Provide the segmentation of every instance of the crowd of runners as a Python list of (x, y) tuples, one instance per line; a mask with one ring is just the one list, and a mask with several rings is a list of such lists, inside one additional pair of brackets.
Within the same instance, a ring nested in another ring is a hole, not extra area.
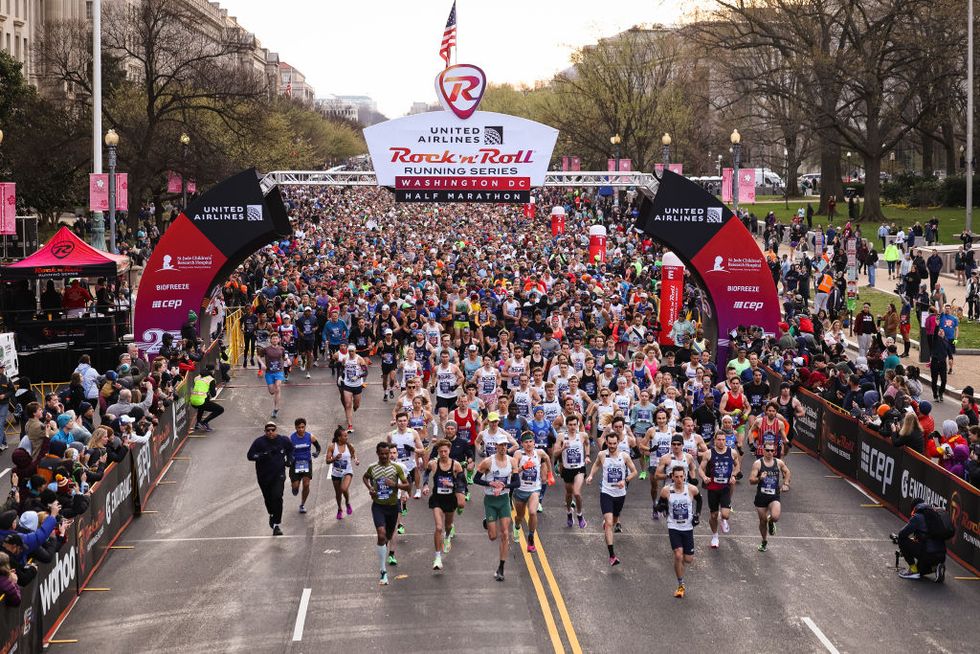
[[(748, 326), (734, 339), (734, 359), (719, 370), (701, 324), (700, 291), (687, 279), (684, 309), (664, 340), (657, 318), (661, 248), (631, 229), (630, 197), (624, 196), (622, 216), (610, 198), (583, 191), (550, 191), (538, 199), (539, 206), (565, 205), (568, 231), (554, 238), (541, 215), (532, 219), (522, 206), (395, 204), (385, 189), (299, 189), (287, 193), (295, 235), (256, 254), (224, 287), (228, 305), (246, 305), (244, 368), (254, 367), (272, 396), (271, 420), (252, 450), (273, 450), (285, 465), (304, 513), (314, 461), (322, 448), (300, 419), (291, 437), (278, 436), (276, 420), (283, 409), (283, 385), (292, 374), (309, 377), (314, 366), (330, 370), (347, 418), (324, 448), (340, 521), (352, 514), (351, 485), (362, 458), (377, 458), (361, 474), (376, 529), (381, 584), (388, 584), (387, 567), (397, 565), (396, 542), (412, 498), (426, 498), (433, 515), (433, 570), (441, 570), (455, 533), (454, 519), (475, 499), (481, 501), (487, 535), (500, 551), (494, 578), (502, 582), (511, 541), (535, 553), (535, 534), (546, 494), (556, 509), (564, 508), (568, 529), (586, 529), (589, 514), (601, 520), (610, 566), (620, 565), (614, 544), (627, 493), (648, 482), (651, 519), (665, 522), (674, 556), (678, 597), (684, 597), (684, 570), (694, 557), (693, 529), (699, 524), (703, 494), (708, 496), (712, 549), (729, 529), (732, 494), (743, 479), (754, 488), (763, 553), (780, 517), (780, 494), (789, 490), (791, 475), (783, 460), (800, 406), (788, 391), (772, 401), (760, 364), (770, 342)], [(380, 386), (380, 400), (391, 406), (391, 431), (386, 434), (361, 431), (356, 416), (366, 383)], [(588, 256), (588, 225), (602, 220), (610, 230), (605, 260)], [(598, 512), (582, 497), (585, 485), (599, 486)], [(280, 534), (281, 499), (270, 506), (270, 527)]]

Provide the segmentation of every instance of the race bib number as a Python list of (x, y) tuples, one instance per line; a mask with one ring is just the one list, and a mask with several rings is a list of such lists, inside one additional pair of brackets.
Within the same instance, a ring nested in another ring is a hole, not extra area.
[(392, 495), (392, 488), (390, 487), (386, 478), (379, 478), (376, 482), (377, 496), (378, 500), (388, 500)]
[(439, 477), (437, 488), (436, 490), (437, 494), (444, 495), (448, 495), (454, 493), (454, 483), (452, 478), (448, 477)]
[(346, 470), (347, 464), (345, 459), (341, 458), (333, 462), (333, 472), (336, 476), (338, 473), (342, 473)]
[(439, 381), (439, 391), (442, 393), (450, 393), (452, 390), (452, 386), (450, 382), (446, 381)]
[(689, 518), (689, 506), (687, 502), (675, 502), (671, 508), (671, 516), (673, 520), (680, 522), (686, 522)]
[(622, 469), (617, 467), (613, 467), (608, 469), (606, 478), (608, 484), (616, 484), (624, 480), (624, 475)]
[(532, 483), (536, 482), (538, 475), (538, 469), (535, 467), (528, 468), (522, 469), (521, 474), (521, 482)]
[(765, 485), (767, 486), (762, 486), (760, 490), (763, 494), (770, 495), (775, 495), (776, 491), (775, 485)]
[(582, 454), (580, 450), (576, 449), (567, 449), (566, 459), (569, 467), (580, 467), (582, 464)]
[(296, 473), (308, 473), (310, 470), (310, 462), (306, 460), (296, 460), (294, 464), (294, 469)]
[(496, 379), (493, 377), (482, 377), (482, 388), (484, 394), (489, 394), (493, 393), (496, 387)]

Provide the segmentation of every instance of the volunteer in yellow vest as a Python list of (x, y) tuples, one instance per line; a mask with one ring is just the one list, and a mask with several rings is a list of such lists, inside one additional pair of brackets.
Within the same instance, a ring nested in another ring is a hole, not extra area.
[[(195, 379), (192, 389), (190, 399), (190, 405), (198, 410), (194, 430), (211, 432), (210, 421), (224, 413), (224, 408), (213, 400), (216, 394), (216, 382), (213, 377), (214, 365), (210, 365)], [(209, 412), (208, 417), (204, 417), (205, 412)]]
[(826, 310), (830, 293), (833, 289), (834, 285), (833, 277), (825, 272), (821, 277), (818, 284), (815, 302), (814, 312), (819, 313), (821, 309)]

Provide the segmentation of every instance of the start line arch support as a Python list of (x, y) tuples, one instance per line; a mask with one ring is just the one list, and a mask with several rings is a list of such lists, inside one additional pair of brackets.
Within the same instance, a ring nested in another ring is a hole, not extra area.
[[(285, 186), (326, 186), (363, 187), (378, 186), (377, 177), (374, 171), (356, 171), (331, 169), (324, 171), (273, 171), (265, 174), (261, 182), (263, 191), (267, 192), (276, 185)], [(650, 173), (629, 172), (577, 171), (575, 172), (548, 172), (545, 178), (545, 187), (595, 187), (632, 188), (645, 189), (652, 194), (656, 193), (658, 186), (658, 179)]]

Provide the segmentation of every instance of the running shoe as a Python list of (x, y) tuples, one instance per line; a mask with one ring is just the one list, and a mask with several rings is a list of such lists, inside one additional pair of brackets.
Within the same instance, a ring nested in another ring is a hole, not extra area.
[(494, 572), (494, 579), (499, 582), (503, 582), (504, 580), (504, 576), (502, 572), (498, 570)]
[(390, 584), (389, 583), (388, 576), (386, 571), (382, 571), (380, 575), (379, 585), (385, 586)]
[(433, 570), (443, 570), (443, 565), (441, 555), (436, 554), (434, 559), (433, 566)]
[(536, 549), (535, 545), (531, 544), (528, 544), (527, 548), (527, 552), (530, 553), (535, 553)]
[(568, 512), (567, 517), (566, 525), (568, 528), (572, 528), (574, 523), (573, 522), (573, 514)]
[(414, 492), (413, 498), (416, 499), (416, 500), (421, 498), (421, 493), (420, 489), (416, 489), (415, 494)]
[(336, 519), (338, 520), (342, 520), (343, 518), (343, 512), (340, 510), (338, 510), (336, 515)]
[(346, 430), (348, 434), (352, 434), (354, 430), (352, 425), (353, 424), (349, 423)]
[(402, 516), (403, 516), (407, 515), (408, 511), (408, 509), (407, 504), (403, 504), (400, 512)]
[(718, 534), (713, 534), (711, 539), (710, 546), (711, 548), (716, 549), (719, 547), (719, 538)]
[(274, 409), (271, 415), (272, 419), (277, 419), (278, 417), (278, 409)]
[[(473, 484), (474, 482), (475, 472), (476, 471), (470, 470), (466, 472), (466, 477), (468, 485), (469, 484)], [(467, 500), (469, 499), (468, 494), (467, 492)]]
[(617, 522), (614, 526), (614, 533), (622, 533), (622, 527), (621, 523)]
[(514, 544), (519, 542), (520, 529), (516, 525), (513, 529), (513, 540)]
[(299, 492), (299, 487), (297, 486), (298, 487), (293, 487), (291, 490), (293, 496), (298, 496)]
[(351, 505), (350, 504), (346, 504), (346, 513), (347, 515), (351, 515), (353, 513), (353, 509)]
[(680, 584), (675, 591), (674, 595), (672, 595), (676, 598), (684, 598), (685, 594), (685, 588), (683, 584)]
[(482, 522), (483, 528), (486, 530), (488, 530), (488, 523), (486, 519), (484, 518)]
[(767, 519), (767, 527), (769, 535), (774, 536), (776, 533), (776, 524), (773, 520), (771, 516)]
[(451, 527), (448, 535), (450, 539), (454, 538), (456, 534), (456, 527), (454, 523)]
[(396, 566), (399, 564), (398, 563), (393, 553), (390, 553), (387, 560), (387, 564), (392, 566)]
[(656, 506), (655, 504), (652, 508), (652, 520), (656, 521), (659, 520), (659, 514)]
[(299, 513), (304, 514), (307, 512), (305, 506), (306, 505), (301, 504), (299, 507)]
[(397, 530), (396, 530), (399, 535), (403, 535), (405, 533), (405, 529), (404, 525), (400, 524), (397, 526)]
[(311, 379), (311, 375), (308, 371), (306, 374), (306, 379)]
[(620, 565), (621, 562), (619, 558), (615, 556), (610, 556), (609, 559), (610, 566), (615, 566)]
[(462, 515), (464, 511), (464, 507), (457, 507), (456, 511), (457, 515)]
[[(205, 432), (209, 433), (213, 432), (213, 428), (211, 428), (209, 424), (205, 423), (201, 423), (202, 428)], [(6, 446), (4, 444), (3, 449), (6, 449)]]
[(280, 529), (279, 525), (274, 525), (273, 530), (273, 535), (276, 536), (282, 536), (283, 534), (282, 530)]
[(915, 572), (910, 569), (899, 571), (898, 576), (904, 579), (920, 579), (921, 577), (920, 573), (916, 571)]
[(644, 470), (640, 472), (638, 476), (640, 480), (646, 480), (648, 475), (647, 471), (645, 470)]
[[(464, 498), (466, 502), (469, 502), (471, 498), (471, 494), (468, 490), (465, 494)], [(462, 512), (461, 508), (460, 510), (460, 514)]]
[(537, 509), (537, 513), (544, 513), (544, 509), (543, 504), (539, 502)]
[[(388, 395), (386, 391), (383, 395), (383, 401), (386, 402), (388, 401)], [(434, 569), (438, 569), (440, 568), (435, 568), (434, 566)]]
[(727, 533), (726, 534), (730, 532), (730, 527), (729, 523), (727, 519), (722, 519), (721, 524), (722, 529), (723, 533)]
[(571, 502), (571, 506), (573, 509), (576, 508), (576, 503), (574, 499)]
[(449, 536), (445, 536), (443, 540), (444, 552), (448, 554), (452, 548), (452, 538)]
[(767, 543), (768, 542), (764, 541), (759, 545), (758, 550), (760, 552), (766, 552), (767, 550)]
[(586, 528), (587, 524), (586, 519), (585, 521), (584, 516), (580, 514), (579, 516), (578, 514), (578, 525), (580, 529), (582, 529)]

